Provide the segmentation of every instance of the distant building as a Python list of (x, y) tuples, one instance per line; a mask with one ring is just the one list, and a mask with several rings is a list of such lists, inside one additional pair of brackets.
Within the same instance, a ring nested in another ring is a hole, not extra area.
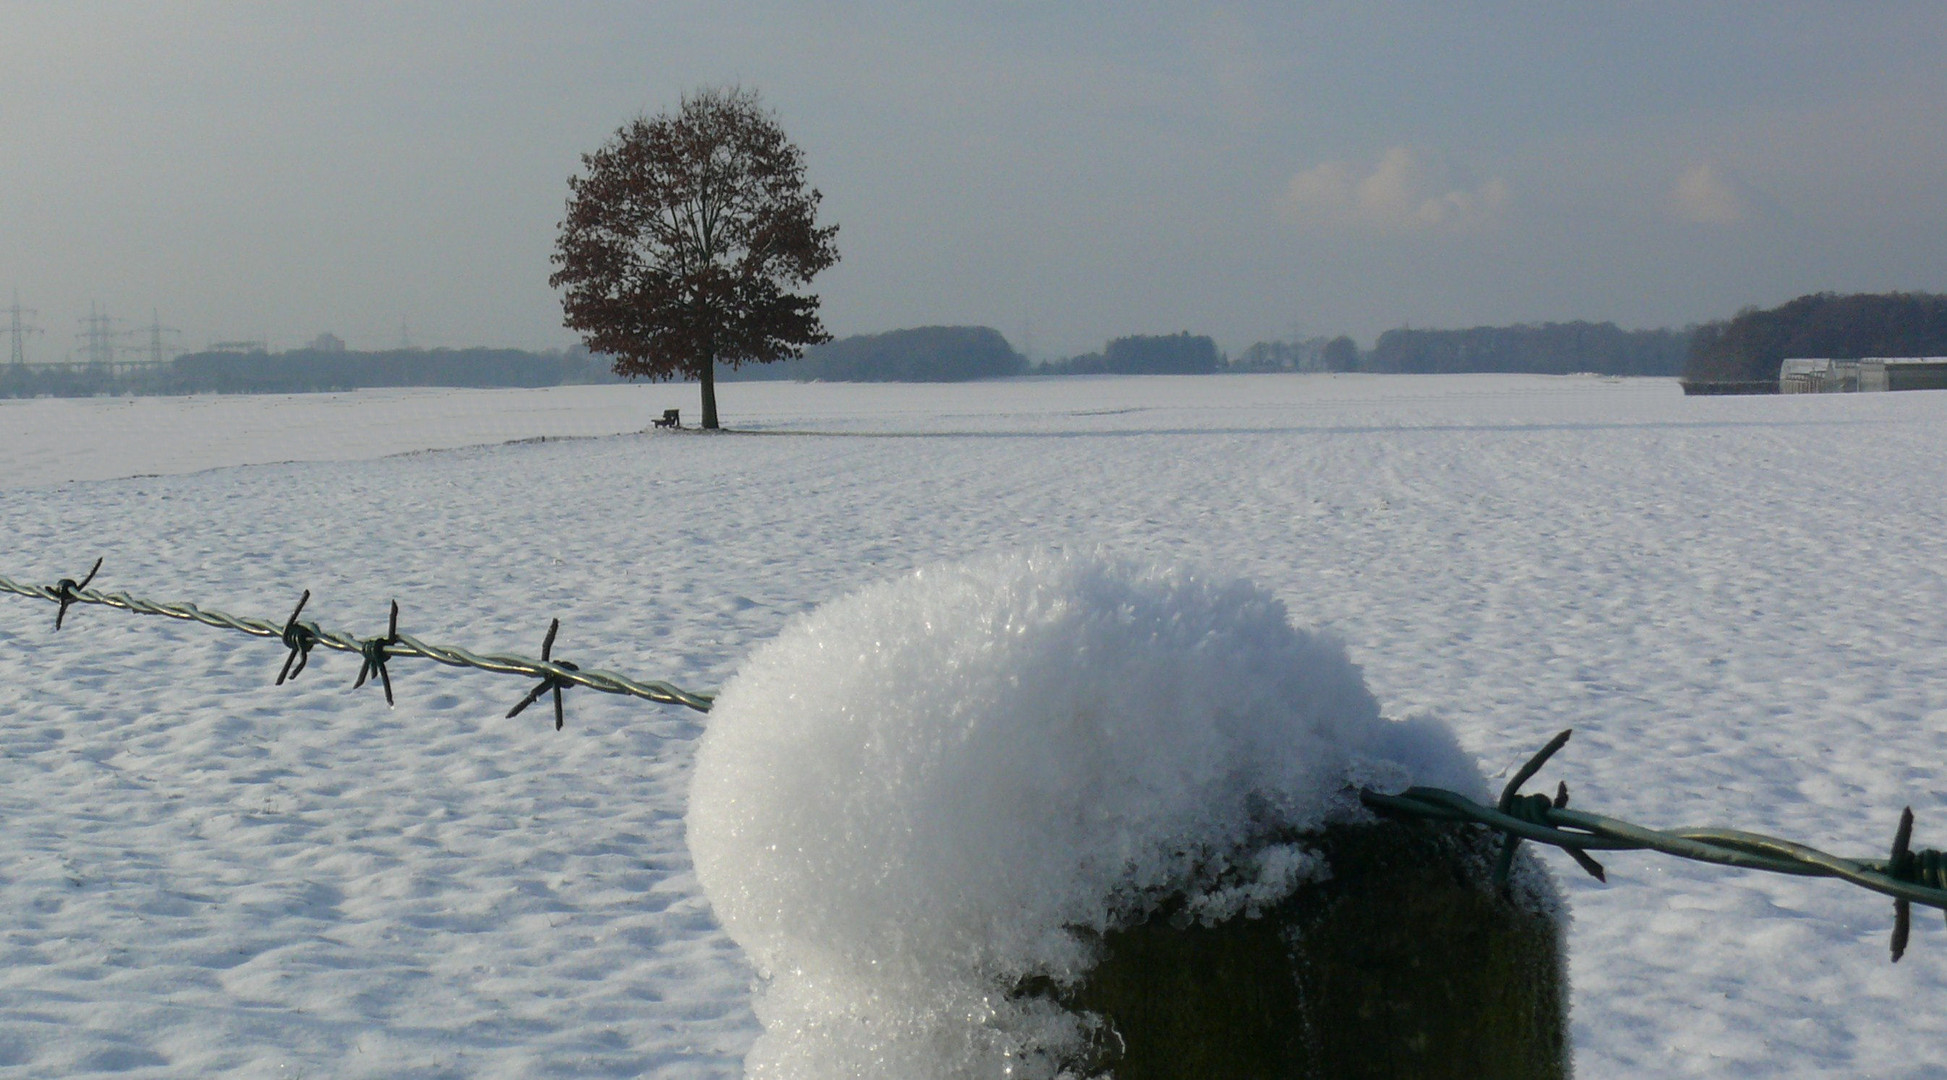
[(343, 339), (329, 332), (323, 332), (313, 339), (307, 347), (310, 351), (322, 353), (342, 353), (346, 351), (346, 345)]
[(1947, 357), (1877, 357), (1852, 360), (1820, 358), (1788, 358), (1781, 362), (1778, 390), (1783, 393), (1820, 393), (1947, 389)]
[(1857, 361), (1836, 361), (1826, 358), (1788, 358), (1781, 361), (1779, 393), (1813, 393), (1857, 391)]

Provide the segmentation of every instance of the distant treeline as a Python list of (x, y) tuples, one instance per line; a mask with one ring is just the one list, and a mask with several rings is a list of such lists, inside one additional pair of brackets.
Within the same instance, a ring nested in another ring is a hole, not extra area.
[[(1841, 295), (1822, 293), (1687, 330), (1622, 330), (1612, 323), (1570, 322), (1444, 330), (1398, 328), (1381, 334), (1372, 350), (1362, 352), (1348, 336), (1256, 343), (1231, 358), (1210, 337), (1186, 333), (1116, 337), (1096, 352), (1031, 365), (993, 327), (935, 326), (849, 337), (808, 349), (801, 359), (717, 370), (720, 380), (952, 382), (1027, 374), (1208, 374), (1226, 372), (1510, 373), (1681, 376), (1691, 392), (1774, 392), (1781, 359), (1795, 356), (1849, 359), (1870, 356), (1947, 355), (1947, 296), (1912, 293)], [(0, 365), (0, 397), (341, 391), (369, 387), (524, 387), (619, 382), (606, 359), (578, 347), (561, 353), (479, 348), (356, 352), (334, 347), (276, 352), (211, 351), (185, 355), (163, 365)]]
[(162, 365), (0, 365), (0, 397), (226, 393), (293, 393), (348, 390), (372, 387), (537, 387), (568, 384), (618, 382), (606, 359), (578, 350), (539, 353), (508, 349), (473, 348), (366, 352), (304, 349), (277, 353), (216, 351), (187, 354)]
[(1120, 338), (1108, 342), (1103, 351), (1036, 365), (1035, 372), (1046, 374), (1118, 373), (1123, 374), (1239, 372), (1506, 373), (1645, 375), (1673, 376), (1682, 371), (1689, 332), (1674, 330), (1624, 331), (1610, 323), (1572, 322), (1445, 330), (1397, 329), (1383, 333), (1372, 350), (1362, 353), (1350, 337), (1315, 337), (1294, 342), (1257, 342), (1231, 358), (1219, 352), (1211, 338), (1189, 334)]
[(996, 329), (978, 326), (931, 326), (870, 335), (856, 335), (806, 349), (803, 358), (737, 367), (717, 366), (718, 380), (743, 381), (950, 382), (1010, 376), (1025, 372), (1027, 363)]
[(1181, 332), (1173, 335), (1120, 337), (1108, 341), (1102, 351), (1037, 365), (1036, 372), (1042, 374), (1205, 374), (1221, 371), (1227, 362), (1211, 337)]
[(1449, 330), (1394, 329), (1381, 334), (1372, 350), (1361, 358), (1360, 370), (1378, 373), (1414, 373), (1435, 374), (1473, 372), (1546, 374), (1593, 373), (1624, 376), (1674, 376), (1682, 372), (1689, 345), (1689, 331), (1667, 329), (1624, 331), (1612, 323), (1592, 323), (1579, 321)]
[[(1226, 372), (1430, 372), (1503, 371), (1552, 373), (1673, 374), (1679, 369), (1684, 334), (1674, 331), (1620, 331), (1612, 324), (1573, 323), (1460, 330), (1394, 330), (1382, 335), (1375, 349), (1363, 354), (1349, 337), (1257, 343), (1231, 358), (1206, 334), (1137, 335), (1111, 339), (1097, 352), (1030, 365), (995, 328), (975, 326), (933, 326), (849, 337), (808, 349), (800, 359), (732, 368), (719, 364), (717, 376), (724, 381), (951, 382), (1029, 374), (1210, 374)], [(577, 348), (560, 353), (507, 349), (407, 349), (365, 352), (332, 348), (307, 348), (282, 352), (215, 350), (185, 355), (163, 365), (36, 365), (0, 367), (0, 397), (223, 393), (300, 393), (384, 387), (523, 387), (620, 382), (605, 358)]]
[(1914, 357), (1947, 355), (1947, 296), (1919, 293), (1853, 294), (1822, 293), (1803, 296), (1772, 309), (1747, 308), (1729, 320), (1705, 324), (1694, 331), (1683, 378), (1687, 393), (1770, 393), (1778, 390), (1781, 361), (1787, 358), (1858, 359), (1864, 357)]
[[(509, 349), (408, 349), (370, 352), (307, 348), (288, 351), (210, 351), (184, 355), (162, 365), (0, 365), (0, 397), (128, 395), (219, 393), (300, 393), (386, 387), (524, 387), (621, 382), (606, 358), (576, 347), (565, 352), (532, 352)], [(803, 358), (776, 363), (717, 368), (719, 380), (869, 381), (939, 382), (1001, 377), (1026, 372), (1027, 362), (998, 331), (987, 327), (927, 327), (851, 337), (809, 349)]]
[(607, 360), (582, 351), (537, 353), (508, 349), (398, 350), (373, 352), (297, 350), (275, 354), (206, 352), (179, 357), (171, 366), (186, 392), (218, 392), (288, 393), (345, 390), (367, 387), (528, 387), (621, 381), (610, 371)]
[(1334, 338), (1315, 337), (1295, 342), (1257, 342), (1229, 361), (1229, 368), (1234, 371), (1253, 372), (1269, 372), (1292, 371), (1309, 373), (1352, 372), (1360, 369), (1361, 355), (1356, 343), (1349, 337), (1341, 336)]

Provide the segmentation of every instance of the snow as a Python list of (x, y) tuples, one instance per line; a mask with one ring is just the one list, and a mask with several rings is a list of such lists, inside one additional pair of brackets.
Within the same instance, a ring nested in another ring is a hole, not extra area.
[[(819, 607), (754, 652), (723, 690), (697, 752), (687, 831), (699, 878), (716, 914), (766, 980), (759, 1011), (767, 1029), (746, 1066), (760, 1077), (903, 1078), (1022, 1075), (1022, 1064), (1075, 1056), (1087, 1042), (1082, 1021), (1006, 1000), (1005, 991), (1034, 975), (1072, 985), (1095, 960), (1080, 930), (1105, 931), (1147, 915), (1162, 898), (1185, 897), (1214, 917), (1281, 899), (1324, 867), (1269, 839), (1279, 830), (1314, 831), (1332, 820), (1366, 819), (1349, 791), (1381, 774), (1396, 792), (1415, 782), (1482, 793), (1476, 769), (1437, 723), (1388, 723), (1338, 642), (1293, 628), (1279, 600), (1246, 583), (1043, 550), (923, 569)], [(1207, 874), (1230, 863), (1255, 864), (1250, 880), (1211, 895)]]
[(6, 426), (7, 467), (0, 483), (11, 486), (181, 473), (221, 467), (285, 461), (356, 460), (412, 452), (536, 438), (586, 437), (635, 430), (643, 426), (638, 398), (648, 387), (572, 386), (532, 390), (473, 390), (460, 395), (449, 390), (395, 389), (313, 395), (154, 397), (0, 400), (0, 416)]
[[(1343, 642), (1386, 716), (1434, 715), (1494, 782), (1564, 726), (1578, 734), (1533, 786), (1568, 780), (1576, 806), (1652, 825), (1746, 827), (1861, 856), (1885, 850), (1902, 804), (1917, 811), (1916, 843), (1947, 847), (1947, 803), (1939, 780), (1947, 718), (1947, 393), (1684, 399), (1671, 381), (1501, 376), (1267, 376), (1035, 379), (959, 386), (725, 385), (725, 421), (761, 435), (627, 434), (668, 406), (694, 413), (694, 387), (623, 386), (544, 391), (413, 391), (289, 398), (0, 402), (0, 574), (48, 583), (106, 557), (99, 586), (277, 619), (310, 587), (310, 613), (329, 626), (376, 634), (395, 595), (405, 629), (429, 641), (532, 653), (555, 615), (562, 658), (713, 691), (803, 612), (919, 568), (1042, 548), (1247, 579)], [(499, 719), (527, 687), (510, 678), (397, 661), (395, 710), (371, 686), (352, 693), (355, 657), (319, 654), (294, 685), (271, 686), (283, 652), (271, 641), (97, 608), (75, 610), (57, 637), (50, 605), (0, 596), (0, 911), (0, 1076), (736, 1076), (759, 1035), (751, 964), (708, 905), (685, 844), (683, 820), (704, 715), (573, 690), (564, 733), (545, 712)], [(1908, 957), (1886, 963), (1890, 902), (1837, 884), (1617, 854), (1604, 887), (1545, 853), (1568, 895), (1577, 1075), (1942, 1078), (1947, 941), (1937, 914), (1919, 911)]]

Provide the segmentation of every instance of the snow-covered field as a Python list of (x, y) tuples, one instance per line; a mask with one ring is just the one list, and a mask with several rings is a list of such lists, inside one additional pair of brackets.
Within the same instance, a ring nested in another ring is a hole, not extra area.
[[(314, 397), (0, 402), (0, 574), (47, 583), (107, 558), (97, 586), (277, 619), (310, 587), (309, 616), (335, 628), (378, 634), (393, 596), (409, 633), (484, 650), (537, 651), (550, 615), (563, 619), (557, 657), (711, 690), (797, 612), (917, 566), (1042, 544), (1248, 576), (1345, 640), (1387, 712), (1443, 716), (1492, 778), (1565, 726), (1578, 736), (1540, 779), (1567, 779), (1577, 806), (1654, 825), (1712, 824), (1771, 832), (1847, 854), (1884, 850), (1902, 804), (1919, 814), (1918, 843), (1947, 844), (1947, 393), (1684, 400), (1672, 381), (1505, 377), (1236, 376), (1032, 380), (939, 387), (752, 384), (723, 387), (724, 422), (757, 434), (628, 433), (670, 405), (695, 413), (693, 387), (599, 387), (528, 391), (391, 391)], [(294, 685), (271, 686), (283, 652), (265, 640), (88, 606), (55, 636), (51, 605), (0, 595), (0, 1076), (734, 1076), (756, 1033), (748, 968), (699, 893), (681, 821), (701, 715), (578, 690), (561, 734), (540, 711), (499, 719), (527, 687), (518, 680), (397, 661), (395, 710), (371, 686), (352, 693), (355, 659), (321, 652)], [(1839, 885), (1618, 854), (1603, 886), (1548, 855), (1572, 902), (1573, 1026), (1579, 1077), (1947, 1077), (1947, 929), (1923, 911), (1905, 961), (1885, 961), (1891, 902)]]

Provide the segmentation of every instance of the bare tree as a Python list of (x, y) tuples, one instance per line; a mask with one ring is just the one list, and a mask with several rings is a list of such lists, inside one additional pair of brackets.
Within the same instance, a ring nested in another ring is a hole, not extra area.
[(805, 184), (803, 157), (753, 90), (704, 89), (683, 98), (677, 112), (634, 119), (597, 151), (582, 158), (586, 174), (569, 179), (570, 194), (552, 262), (559, 267), (549, 282), (563, 291), (564, 325), (578, 332), (589, 349), (613, 357), (617, 374), (660, 379), (693, 376), (701, 382), (704, 428), (718, 428), (714, 373), (716, 363), (769, 362), (802, 355), (802, 347), (830, 340), (819, 318), (817, 295), (791, 292), (837, 261), (836, 225), (820, 227), (815, 220), (821, 193)]

